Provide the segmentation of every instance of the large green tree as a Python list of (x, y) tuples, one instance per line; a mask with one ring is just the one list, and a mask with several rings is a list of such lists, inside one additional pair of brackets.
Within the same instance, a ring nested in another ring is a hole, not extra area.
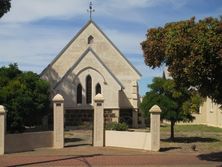
[(222, 18), (212, 18), (210, 17), (202, 20), (196, 21), (195, 22), (195, 18), (191, 18), (190, 20), (168, 23), (163, 27), (153, 28), (149, 29), (147, 33), (147, 39), (141, 43), (144, 55), (145, 63), (149, 66), (153, 68), (159, 67), (164, 64), (168, 67), (168, 69), (175, 81), (177, 85), (184, 86), (192, 86), (197, 88), (202, 96), (208, 96), (212, 98), (215, 102), (222, 104), (222, 76), (221, 78), (222, 70)]
[(148, 86), (150, 90), (151, 91), (147, 92), (142, 101), (141, 106), (142, 111), (144, 111), (146, 116), (147, 115), (149, 110), (152, 106), (156, 104), (160, 107), (162, 111), (161, 115), (161, 119), (164, 119), (170, 121), (171, 125), (171, 134), (170, 139), (174, 141), (174, 127), (176, 122), (181, 122), (179, 121), (187, 122), (191, 121), (195, 118), (191, 114), (199, 110), (199, 106), (201, 103), (201, 99), (197, 92), (194, 90), (188, 90), (187, 88), (183, 87), (179, 87), (178, 88), (173, 79), (168, 79), (157, 77), (155, 78), (154, 78), (152, 83)]
[(0, 68), (0, 104), (5, 106), (7, 110), (7, 130), (13, 132), (20, 132), (24, 130), (25, 126), (29, 126), (40, 125), (43, 116), (47, 114), (49, 107), (50, 102), (49, 99), (49, 84), (45, 81), (41, 79), (38, 75), (32, 72), (23, 72), (19, 70), (17, 64), (12, 64), (8, 67), (4, 67)]
[(11, 0), (0, 0), (0, 18), (6, 13), (10, 10), (11, 6)]

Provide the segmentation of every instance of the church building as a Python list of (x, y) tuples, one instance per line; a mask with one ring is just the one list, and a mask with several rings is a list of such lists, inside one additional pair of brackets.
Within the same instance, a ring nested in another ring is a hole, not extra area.
[(138, 81), (142, 75), (138, 71), (124, 56), (121, 52), (95, 23), (95, 22), (90, 19), (86, 24), (75, 36), (43, 71), (40, 76), (50, 83), (52, 96), (59, 92), (64, 97), (65, 119), (65, 123), (69, 125), (74, 125), (86, 121), (90, 121), (93, 117), (93, 99), (98, 92), (104, 96), (104, 109), (105, 121), (117, 121), (126, 122), (134, 127), (138, 127), (138, 121), (140, 124), (140, 120), (138, 116), (139, 112), (139, 101), (140, 99), (138, 89)]

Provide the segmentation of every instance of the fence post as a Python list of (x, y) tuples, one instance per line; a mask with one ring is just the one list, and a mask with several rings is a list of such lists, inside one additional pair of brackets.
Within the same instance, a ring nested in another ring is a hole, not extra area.
[(93, 140), (93, 146), (98, 146), (103, 147), (104, 145), (104, 99), (102, 94), (97, 94), (94, 98), (94, 123)]
[(159, 106), (155, 105), (149, 110), (149, 111), (151, 115), (150, 118), (150, 124), (151, 140), (151, 151), (159, 151), (160, 147), (160, 116), (161, 110)]
[(53, 147), (56, 148), (64, 148), (64, 98), (59, 94), (58, 94), (54, 96), (53, 101), (53, 107), (54, 123), (53, 140)]
[(5, 133), (6, 125), (5, 127), (6, 123), (6, 111), (4, 107), (5, 106), (0, 105), (0, 155), (3, 155), (5, 151)]

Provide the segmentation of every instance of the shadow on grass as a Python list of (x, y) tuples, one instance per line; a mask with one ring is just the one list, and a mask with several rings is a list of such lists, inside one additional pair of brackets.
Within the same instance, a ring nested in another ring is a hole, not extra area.
[(201, 137), (175, 137), (175, 138), (174, 140), (168, 139), (170, 138), (165, 139), (161, 139), (161, 141), (168, 142), (184, 143), (190, 143), (201, 142), (205, 143), (207, 142), (211, 143), (212, 142), (216, 142), (220, 141), (220, 140), (212, 138), (208, 138), (204, 137), (205, 138)]
[(80, 138), (65, 138), (64, 143), (65, 141), (65, 146), (63, 147), (71, 147), (86, 146), (91, 146), (92, 144), (86, 142), (86, 140), (83, 144), (82, 140), (83, 142), (84, 140)]
[(65, 140), (63, 141), (68, 142), (78, 142), (84, 140), (80, 138), (65, 138)]
[(197, 156), (199, 159), (209, 161), (213, 161), (222, 162), (222, 152), (213, 152), (211, 153), (205, 154), (201, 154)]
[(181, 147), (162, 147), (162, 149), (161, 147), (159, 151), (161, 152), (165, 152), (171, 150), (177, 149), (181, 149)]
[(69, 144), (64, 146), (65, 148), (72, 147), (86, 146), (92, 146), (92, 144), (90, 144), (84, 143), (86, 144), (82, 143), (84, 144)]

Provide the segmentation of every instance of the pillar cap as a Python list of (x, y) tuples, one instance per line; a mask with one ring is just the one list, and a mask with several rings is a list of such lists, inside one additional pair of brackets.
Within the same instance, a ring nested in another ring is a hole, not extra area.
[(0, 105), (0, 113), (5, 113), (6, 111), (4, 106), (2, 105)]
[(100, 94), (98, 94), (94, 97), (94, 101), (102, 101), (100, 102), (104, 101), (104, 99), (103, 95), (99, 93)]
[(152, 106), (154, 107), (150, 107), (152, 108), (148, 111), (151, 113), (161, 113), (161, 110), (159, 106), (157, 105)]
[(58, 94), (56, 94), (52, 100), (55, 102), (58, 101), (64, 101), (64, 99), (62, 95)]

